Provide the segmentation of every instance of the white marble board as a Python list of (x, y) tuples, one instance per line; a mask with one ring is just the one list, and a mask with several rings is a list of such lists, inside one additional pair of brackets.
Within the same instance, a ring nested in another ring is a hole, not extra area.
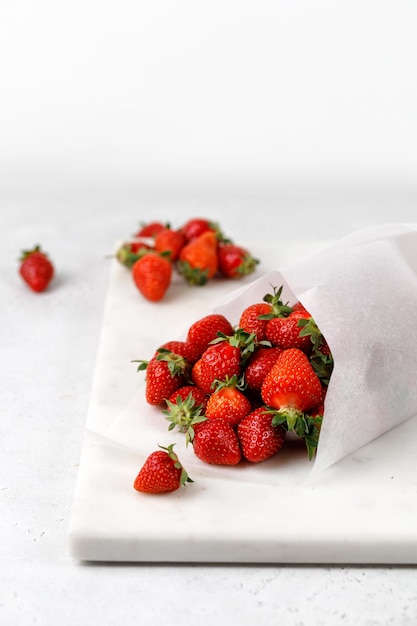
[[(168, 297), (157, 305), (145, 302), (133, 286), (129, 272), (113, 261), (106, 304), (69, 531), (69, 552), (75, 559), (89, 561), (274, 563), (370, 563), (417, 564), (417, 478), (414, 441), (417, 417), (413, 417), (325, 471), (312, 481), (305, 480), (311, 468), (304, 451), (295, 441), (282, 454), (254, 471), (249, 468), (215, 468), (191, 459), (191, 451), (184, 452), (194, 483), (171, 494), (152, 496), (137, 493), (131, 485), (145, 457), (137, 439), (147, 440), (147, 422), (141, 423), (141, 412), (150, 414), (142, 399), (143, 378), (130, 360), (149, 357), (161, 342), (177, 337), (196, 319), (206, 313), (238, 284), (217, 281), (203, 288), (185, 288), (182, 279), (177, 280)], [(274, 250), (255, 245), (251, 248), (262, 260), (257, 275), (321, 248), (326, 242), (312, 242), (308, 247)], [(122, 442), (112, 436), (120, 415), (132, 401), (138, 406), (138, 422), (132, 430), (131, 440)], [(182, 454), (180, 435), (167, 435), (167, 425), (159, 416), (151, 428), (158, 432), (158, 443), (178, 442), (177, 453)]]

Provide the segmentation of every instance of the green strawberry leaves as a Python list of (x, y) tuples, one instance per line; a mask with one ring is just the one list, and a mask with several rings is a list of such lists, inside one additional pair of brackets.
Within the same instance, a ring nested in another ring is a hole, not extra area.
[(282, 425), (288, 431), (292, 431), (298, 436), (304, 439), (306, 445), (309, 461), (315, 456), (317, 448), (322, 420), (322, 416), (310, 416), (294, 409), (285, 409), (280, 411), (269, 411), (272, 415), (272, 426)]

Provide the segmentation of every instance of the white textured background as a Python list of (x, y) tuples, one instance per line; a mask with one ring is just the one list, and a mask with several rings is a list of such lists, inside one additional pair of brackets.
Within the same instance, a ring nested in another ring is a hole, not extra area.
[[(100, 0), (0, 0), (0, 568), (0, 623), (15, 626), (155, 624), (168, 618), (171, 625), (206, 626), (216, 620), (234, 625), (333, 626), (340, 624), (414, 626), (417, 618), (417, 570), (413, 567), (217, 566), (146, 564), (138, 566), (73, 564), (65, 547), (107, 286), (109, 253), (115, 239), (129, 236), (140, 220), (161, 219), (177, 225), (197, 213), (219, 220), (226, 233), (241, 241), (277, 243), (277, 265), (281, 264), (280, 241), (302, 255), (304, 240), (310, 245), (348, 234), (353, 230), (386, 221), (417, 222), (417, 3), (411, 0), (270, 0)], [(41, 242), (57, 264), (57, 280), (45, 297), (34, 298), (19, 281), (16, 270), (19, 250)]]
[(199, 0), (75, 0), (66, 3), (53, 0), (3, 0), (0, 9), (1, 108), (0, 125), (0, 159), (2, 187), (38, 186), (111, 184), (135, 186), (192, 184), (277, 186), (281, 183), (347, 181), (415, 185), (417, 161), (417, 83), (415, 65), (417, 54), (417, 4), (411, 0), (296, 1)]

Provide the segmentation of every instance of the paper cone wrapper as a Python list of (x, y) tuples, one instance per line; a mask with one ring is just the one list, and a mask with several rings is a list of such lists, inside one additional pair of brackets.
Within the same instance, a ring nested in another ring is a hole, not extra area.
[[(274, 287), (283, 286), (282, 301), (301, 301), (315, 320), (328, 343), (334, 359), (334, 367), (325, 401), (324, 417), (315, 459), (307, 462), (310, 475), (320, 472), (417, 414), (417, 224), (388, 224), (355, 233), (289, 267), (271, 272), (236, 291), (214, 308), (213, 312), (223, 313), (233, 324), (237, 324), (241, 313), (246, 306), (260, 301)], [(171, 432), (161, 442), (161, 434), (167, 432), (167, 424), (155, 420), (155, 407), (145, 406), (143, 386), (137, 396), (115, 421), (106, 434), (107, 440), (139, 450), (144, 457), (155, 447), (156, 440), (163, 445), (168, 439), (178, 442), (177, 451), (187, 469), (200, 463), (189, 447), (183, 450), (184, 434)], [(274, 482), (274, 471), (288, 472), (278, 453), (274, 461), (255, 464), (239, 473), (235, 468), (209, 468), (210, 472), (216, 471), (247, 480)], [(271, 473), (271, 465), (278, 466)]]

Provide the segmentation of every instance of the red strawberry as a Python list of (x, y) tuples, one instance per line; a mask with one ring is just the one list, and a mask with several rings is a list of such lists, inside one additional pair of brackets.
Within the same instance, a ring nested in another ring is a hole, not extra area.
[(170, 423), (168, 429), (171, 430), (177, 427), (180, 432), (187, 432), (187, 437), (186, 439), (187, 445), (193, 433), (193, 427), (202, 421), (205, 421), (204, 410), (207, 403), (207, 398), (206, 394), (196, 387), (191, 385), (187, 386), (185, 385), (174, 392), (166, 402), (167, 408), (161, 412)]
[(181, 249), (177, 266), (179, 271), (190, 285), (204, 285), (209, 280), (213, 278), (217, 272), (218, 268), (217, 246), (218, 242), (215, 231), (208, 230), (197, 238), (192, 240)]
[(198, 359), (200, 355), (199, 352), (194, 344), (188, 341), (170, 340), (161, 345), (155, 352), (154, 359), (163, 353), (173, 353), (180, 356), (185, 358), (190, 364), (194, 364)]
[(31, 289), (36, 292), (43, 292), (48, 286), (54, 276), (54, 267), (47, 254), (42, 251), (40, 246), (38, 245), (32, 249), (23, 251), (19, 260), (20, 261), (19, 272), (22, 278)]
[(273, 456), (283, 447), (286, 436), (286, 431), (283, 426), (272, 426), (272, 416), (267, 407), (263, 406), (256, 409), (250, 413), (240, 421), (237, 427), (237, 434), (244, 458), (251, 462), (261, 462)]
[(234, 428), (252, 409), (252, 405), (241, 389), (238, 388), (238, 381), (236, 376), (233, 377), (218, 385), (213, 393), (209, 396), (206, 408), (205, 414), (208, 419), (221, 418), (228, 422)]
[(132, 276), (135, 284), (144, 297), (151, 302), (159, 302), (164, 296), (171, 283), (172, 275), (172, 265), (168, 260), (159, 254), (150, 253), (143, 256), (132, 265)]
[(226, 336), (221, 333), (209, 346), (199, 359), (194, 365), (192, 371), (192, 379), (194, 383), (201, 388), (208, 394), (213, 392), (214, 383), (217, 381), (225, 381), (235, 376), (239, 379), (242, 373), (245, 363), (253, 352), (255, 348), (254, 336), (247, 333), (238, 328), (232, 335)]
[(226, 317), (220, 314), (210, 314), (193, 323), (189, 328), (187, 336), (187, 341), (195, 345), (201, 356), (211, 342), (217, 337), (219, 332), (225, 335), (231, 335), (233, 332), (233, 327)]
[(264, 402), (268, 406), (279, 410), (281, 414), (303, 413), (307, 411), (320, 401), (322, 396), (322, 387), (319, 379), (312, 367), (306, 354), (297, 348), (292, 348), (281, 352), (270, 371), (267, 375), (262, 386), (261, 393)]
[(272, 306), (268, 303), (263, 302), (261, 303), (257, 303), (247, 306), (241, 314), (239, 321), (239, 327), (249, 333), (255, 333), (258, 342), (264, 341), (266, 338), (266, 331), (267, 319), (260, 319), (260, 316), (270, 314), (272, 311)]
[(175, 262), (178, 258), (181, 250), (187, 242), (185, 236), (180, 230), (174, 230), (169, 228), (165, 228), (156, 234), (155, 239), (155, 248), (156, 252), (166, 255), (171, 262)]
[(219, 227), (216, 223), (209, 220), (205, 218), (192, 218), (185, 223), (180, 229), (188, 241), (190, 241), (197, 238), (205, 232), (209, 230), (220, 233)]
[(149, 223), (142, 223), (140, 229), (135, 235), (135, 237), (147, 237), (154, 238), (157, 234), (159, 232), (168, 226), (158, 221), (154, 221)]
[(183, 402), (191, 395), (193, 402), (193, 407), (201, 407), (201, 413), (204, 413), (207, 403), (209, 397), (205, 392), (195, 385), (189, 384), (190, 385), (185, 385), (177, 389), (168, 399), (173, 405), (179, 400)]
[(248, 306), (241, 314), (239, 322), (239, 326), (247, 332), (255, 333), (257, 336), (257, 341), (260, 342), (266, 340), (266, 331), (267, 321), (276, 317), (286, 317), (292, 312), (292, 308), (287, 303), (283, 303), (281, 299), (281, 295), (283, 287), (282, 286), (278, 289), (274, 288), (272, 294), (269, 293), (264, 296), (262, 303), (256, 303)]
[(137, 260), (152, 249), (150, 245), (144, 242), (137, 240), (139, 241), (125, 242), (120, 246), (116, 252), (116, 259), (123, 265), (130, 269)]
[(251, 273), (253, 273), (259, 261), (253, 257), (247, 249), (232, 243), (221, 243), (218, 248), (219, 270), (225, 277), (233, 279), (242, 277)]
[(171, 492), (177, 490), (180, 486), (184, 485), (188, 482), (193, 482), (180, 462), (177, 455), (173, 452), (174, 443), (167, 447), (159, 446), (162, 449), (153, 452), (149, 455), (134, 481), (134, 489), (140, 492), (154, 494)]
[(157, 405), (164, 404), (176, 390), (184, 385), (189, 373), (190, 365), (185, 358), (168, 350), (161, 349), (160, 352), (148, 361), (137, 360), (133, 361), (139, 363), (138, 367), (138, 371), (146, 369), (145, 388), (145, 397), (147, 402), (152, 405)]
[(192, 441), (194, 452), (198, 458), (206, 463), (218, 465), (235, 465), (239, 463), (241, 459), (241, 452), (237, 436), (235, 432), (228, 422), (222, 419), (209, 419), (195, 426)]
[(275, 317), (267, 322), (266, 331), (266, 339), (271, 342), (273, 346), (279, 347), (283, 349), (294, 348), (298, 348), (307, 353), (311, 351), (312, 347), (312, 343), (308, 334), (301, 334), (302, 329), (299, 324), (299, 320), (305, 319), (306, 311), (301, 309), (291, 313), (288, 317)]
[(259, 347), (248, 360), (245, 370), (245, 379), (248, 389), (259, 391), (261, 390), (262, 384), (267, 374), (270, 370), (281, 352), (281, 348), (275, 347)]
[(242, 370), (240, 363), (241, 359), (241, 352), (239, 347), (233, 346), (228, 341), (209, 346), (197, 362), (193, 365), (191, 376), (194, 383), (206, 393), (209, 394), (213, 392), (213, 387), (216, 380), (225, 380), (227, 376), (230, 378), (235, 375), (240, 377)]

